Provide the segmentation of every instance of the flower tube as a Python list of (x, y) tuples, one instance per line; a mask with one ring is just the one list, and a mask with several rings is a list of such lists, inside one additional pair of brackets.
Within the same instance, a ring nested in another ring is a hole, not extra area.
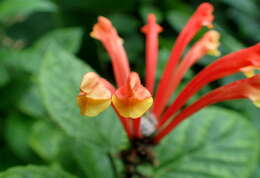
[(253, 77), (241, 80), (236, 81), (216, 89), (210, 92), (203, 96), (198, 100), (186, 108), (177, 115), (173, 119), (166, 127), (159, 131), (159, 132), (155, 137), (153, 141), (158, 142), (165, 136), (169, 133), (179, 124), (185, 119), (199, 110), (209, 105), (228, 100), (240, 99), (247, 98), (251, 100), (256, 106), (260, 107), (260, 74), (258, 74)]
[(168, 99), (165, 95), (164, 89), (168, 87), (175, 70), (176, 66), (177, 65), (182, 54), (188, 44), (201, 28), (204, 26), (211, 28), (213, 27), (212, 22), (214, 18), (213, 14), (212, 16), (213, 11), (213, 7), (211, 4), (207, 3), (202, 3), (198, 8), (179, 35), (170, 54), (168, 62), (165, 68), (162, 76), (160, 80), (156, 94), (155, 99), (153, 110), (154, 114), (159, 118), (159, 114), (162, 110), (160, 106), (162, 102), (160, 102)]

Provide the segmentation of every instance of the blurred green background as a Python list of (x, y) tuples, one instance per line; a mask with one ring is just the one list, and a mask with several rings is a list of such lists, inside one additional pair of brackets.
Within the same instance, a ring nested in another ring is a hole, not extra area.
[[(0, 143), (0, 173), (0, 177), (15, 177), (15, 175), (29, 174), (33, 177), (69, 177), (73, 174), (79, 177), (116, 177), (118, 172), (108, 173), (112, 169), (110, 156), (98, 157), (104, 153), (113, 153), (125, 147), (126, 139), (118, 123), (114, 133), (116, 139), (107, 139), (106, 134), (110, 125), (118, 122), (113, 115), (106, 113), (99, 118), (85, 121), (72, 117), (76, 114), (70, 111), (70, 102), (75, 104), (74, 96), (82, 74), (78, 71), (87, 71), (93, 69), (112, 82), (114, 82), (111, 64), (106, 53), (99, 42), (89, 37), (92, 27), (96, 22), (98, 16), (102, 15), (110, 18), (124, 40), (124, 44), (129, 56), (132, 69), (144, 76), (144, 64), (145, 45), (144, 36), (139, 30), (144, 25), (148, 13), (155, 13), (164, 31), (160, 35), (160, 49), (156, 79), (158, 81), (168, 56), (176, 37), (196, 8), (203, 1), (197, 0), (75, 0), (0, 0)], [(202, 168), (190, 170), (190, 174), (180, 173), (187, 168), (180, 168), (174, 164), (173, 168), (179, 170), (179, 175), (164, 175), (165, 171), (158, 169), (152, 171), (148, 168), (144, 167), (142, 171), (152, 174), (156, 173), (157, 177), (178, 177), (182, 178), (197, 177), (228, 177), (255, 178), (260, 177), (260, 166), (257, 162), (258, 156), (258, 142), (260, 134), (260, 110), (248, 101), (233, 101), (220, 104), (214, 110), (231, 110), (245, 121), (247, 129), (242, 126), (236, 128), (240, 135), (235, 136), (228, 142), (236, 143), (236, 139), (242, 138), (250, 132), (255, 132), (257, 136), (250, 140), (254, 146), (243, 147), (244, 142), (240, 140), (239, 148), (232, 159), (229, 152), (223, 159), (230, 161), (228, 165), (223, 163), (224, 168), (218, 167), (221, 161), (208, 167), (211, 161), (201, 163)], [(260, 41), (260, 0), (211, 0), (215, 8), (215, 27), (221, 34), (221, 45), (220, 50), (223, 55), (254, 44)], [(217, 58), (206, 56), (195, 65), (188, 73), (185, 78), (184, 83), (188, 82), (199, 70)], [(241, 73), (215, 82), (201, 92), (196, 98), (206, 91), (229, 82), (243, 77)], [(120, 171), (122, 166), (117, 158), (112, 158)], [(39, 165), (22, 168), (8, 170), (14, 166)], [(219, 124), (219, 129), (228, 125), (224, 119)], [(94, 132), (90, 127), (101, 129), (98, 137)], [(203, 29), (196, 37), (197, 39), (207, 30)], [(189, 158), (195, 165), (200, 165), (193, 158)], [(246, 156), (243, 151), (250, 147), (247, 151), (250, 156)], [(81, 122), (88, 123), (89, 127), (82, 126)], [(101, 150), (97, 147), (107, 147), (106, 151)], [(176, 161), (176, 158), (171, 161), (167, 160), (165, 164)], [(113, 120), (106, 120), (110, 115)], [(172, 145), (172, 153), (176, 150)], [(242, 174), (238, 172), (245, 168)], [(69, 98), (70, 92), (74, 94)], [(224, 173), (218, 175), (218, 171)], [(237, 162), (238, 157), (241, 162)]]

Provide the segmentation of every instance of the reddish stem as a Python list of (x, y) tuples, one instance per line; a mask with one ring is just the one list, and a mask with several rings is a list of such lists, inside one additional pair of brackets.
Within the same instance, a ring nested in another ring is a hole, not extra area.
[(136, 138), (141, 138), (142, 136), (140, 128), (140, 124), (141, 118), (135, 118), (137, 119), (132, 119), (133, 125), (133, 137)]
[(128, 118), (125, 118), (121, 116), (120, 115), (114, 106), (112, 104), (112, 106), (114, 110), (121, 122), (121, 125), (122, 123), (124, 129), (127, 134), (128, 138), (131, 140), (133, 137), (132, 129), (130, 121)]

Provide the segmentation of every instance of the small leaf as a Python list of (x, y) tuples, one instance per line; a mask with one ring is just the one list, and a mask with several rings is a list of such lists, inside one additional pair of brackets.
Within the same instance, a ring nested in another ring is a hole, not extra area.
[(7, 171), (0, 173), (0, 178), (75, 178), (75, 176), (73, 176), (59, 169), (55, 169), (41, 166), (23, 166), (19, 167), (15, 167), (7, 170)]
[(156, 175), (155, 177), (162, 177), (166, 178), (171, 177), (186, 178), (190, 177), (193, 178), (197, 177), (204, 178), (212, 177), (243, 178), (250, 176), (257, 164), (258, 146), (258, 138), (255, 130), (246, 119), (234, 112), (219, 108), (214, 107), (205, 109), (196, 114), (177, 127), (170, 136), (169, 135), (157, 149), (157, 154), (159, 158), (160, 165), (155, 169)]

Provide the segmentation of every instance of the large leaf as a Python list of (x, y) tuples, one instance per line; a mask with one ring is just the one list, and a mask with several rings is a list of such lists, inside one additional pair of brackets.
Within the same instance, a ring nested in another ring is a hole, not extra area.
[[(110, 109), (95, 118), (87, 118), (80, 116), (79, 110), (76, 104), (76, 97), (79, 91), (80, 82), (84, 73), (87, 72), (92, 71), (92, 69), (62, 49), (52, 45), (46, 53), (45, 58), (39, 77), (40, 89), (43, 97), (43, 101), (53, 120), (70, 136), (76, 139), (75, 150), (76, 158), (87, 176), (92, 174), (98, 177), (102, 176), (96, 173), (103, 170), (112, 171), (110, 165), (108, 162), (108, 153), (113, 152), (113, 153), (118, 152), (118, 150), (121, 146), (124, 136), (123, 132), (118, 120), (112, 110)], [(108, 171), (106, 175), (111, 175)]]
[(81, 29), (79, 28), (74, 27), (72, 28), (65, 28), (57, 29), (48, 33), (38, 40), (33, 46), (33, 47), (22, 50), (12, 49), (1, 49), (0, 52), (1, 59), (5, 65), (9, 68), (16, 70), (26, 71), (27, 72), (34, 73), (38, 72), (43, 58), (42, 57), (46, 50), (50, 44), (54, 43), (58, 45), (62, 48), (71, 53), (76, 53), (78, 50), (80, 46), (81, 40), (83, 33)]
[(9, 18), (17, 16), (27, 16), (34, 12), (39, 11), (53, 11), (56, 9), (55, 5), (51, 2), (47, 0), (2, 0), (0, 4), (0, 21), (7, 20), (7, 18)]
[[(115, 143), (122, 138), (122, 133), (121, 128), (116, 119), (115, 115), (109, 110), (103, 113), (95, 118), (87, 118), (80, 116), (79, 109), (76, 104), (76, 97), (79, 91), (79, 87), (82, 77), (84, 73), (92, 71), (92, 69), (82, 62), (55, 45), (52, 45), (47, 52), (40, 72), (39, 79), (40, 88), (43, 98), (42, 98), (46, 106), (52, 117), (69, 135), (78, 137), (85, 136), (89, 139), (95, 142), (99, 142), (102, 137), (102, 142), (106, 139), (106, 144), (111, 143)], [(104, 130), (110, 129), (113, 124), (113, 131), (108, 133)], [(119, 139), (114, 139), (110, 137), (115, 134)], [(97, 139), (98, 136), (100, 139)]]
[(4, 172), (0, 173), (0, 178), (75, 178), (75, 176), (73, 176), (63, 171), (58, 169), (54, 169), (46, 167), (40, 166), (27, 166), (23, 167), (18, 167), (12, 168)]
[(248, 121), (236, 113), (228, 110), (217, 108), (207, 108), (196, 114), (183, 123), (169, 136), (162, 143), (157, 149), (157, 154), (159, 158), (160, 165), (155, 170), (155, 177), (173, 178), (206, 178), (210, 177), (219, 178), (245, 178), (251, 175), (255, 168), (257, 163), (258, 147), (258, 138), (255, 130)]
[(94, 145), (87, 143), (89, 142), (83, 142), (80, 138), (73, 143), (73, 149), (75, 158), (80, 167), (84, 172), (87, 177), (92, 178), (92, 177), (99, 178), (103, 178), (105, 174), (105, 178), (115, 178), (114, 175), (116, 175), (118, 170), (114, 169), (113, 165), (116, 160), (115, 159), (115, 154), (110, 153), (108, 152), (104, 152), (101, 148)]

